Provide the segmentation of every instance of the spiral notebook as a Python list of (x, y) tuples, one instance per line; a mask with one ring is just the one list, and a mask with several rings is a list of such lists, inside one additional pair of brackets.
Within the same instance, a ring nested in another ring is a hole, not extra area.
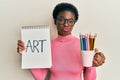
[(22, 26), (21, 29), (21, 33), (22, 41), (23, 41), (25, 45), (25, 49), (22, 54), (22, 69), (41, 68), (50, 68), (52, 64), (51, 59), (51, 51), (50, 36), (50, 27), (46, 25), (42, 25), (38, 26)]

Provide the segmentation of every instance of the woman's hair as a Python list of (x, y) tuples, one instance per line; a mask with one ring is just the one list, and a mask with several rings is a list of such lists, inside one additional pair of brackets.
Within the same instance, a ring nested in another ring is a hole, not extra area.
[(79, 16), (77, 8), (73, 5), (69, 3), (58, 3), (60, 4), (56, 5), (53, 11), (53, 18), (56, 22), (56, 20), (60, 12), (68, 10), (66, 11), (68, 11), (72, 12), (75, 16), (75, 23), (78, 19), (78, 15)]

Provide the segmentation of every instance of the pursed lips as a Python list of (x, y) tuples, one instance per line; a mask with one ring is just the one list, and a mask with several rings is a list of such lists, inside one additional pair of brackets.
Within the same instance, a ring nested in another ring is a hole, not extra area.
[(65, 31), (68, 31), (70, 29), (67, 27), (63, 27), (64, 32)]

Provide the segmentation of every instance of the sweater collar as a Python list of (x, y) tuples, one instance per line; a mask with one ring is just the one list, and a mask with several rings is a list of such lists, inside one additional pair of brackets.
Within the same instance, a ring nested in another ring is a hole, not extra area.
[(71, 34), (64, 36), (58, 35), (57, 40), (61, 42), (70, 41), (70, 40), (72, 37), (72, 35)]

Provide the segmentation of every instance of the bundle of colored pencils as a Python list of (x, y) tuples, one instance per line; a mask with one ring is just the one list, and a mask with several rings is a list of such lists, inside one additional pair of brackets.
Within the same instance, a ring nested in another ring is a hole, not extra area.
[(85, 34), (85, 35), (80, 34), (80, 44), (81, 50), (87, 51), (94, 50), (96, 41), (97, 34), (93, 35), (89, 34)]

